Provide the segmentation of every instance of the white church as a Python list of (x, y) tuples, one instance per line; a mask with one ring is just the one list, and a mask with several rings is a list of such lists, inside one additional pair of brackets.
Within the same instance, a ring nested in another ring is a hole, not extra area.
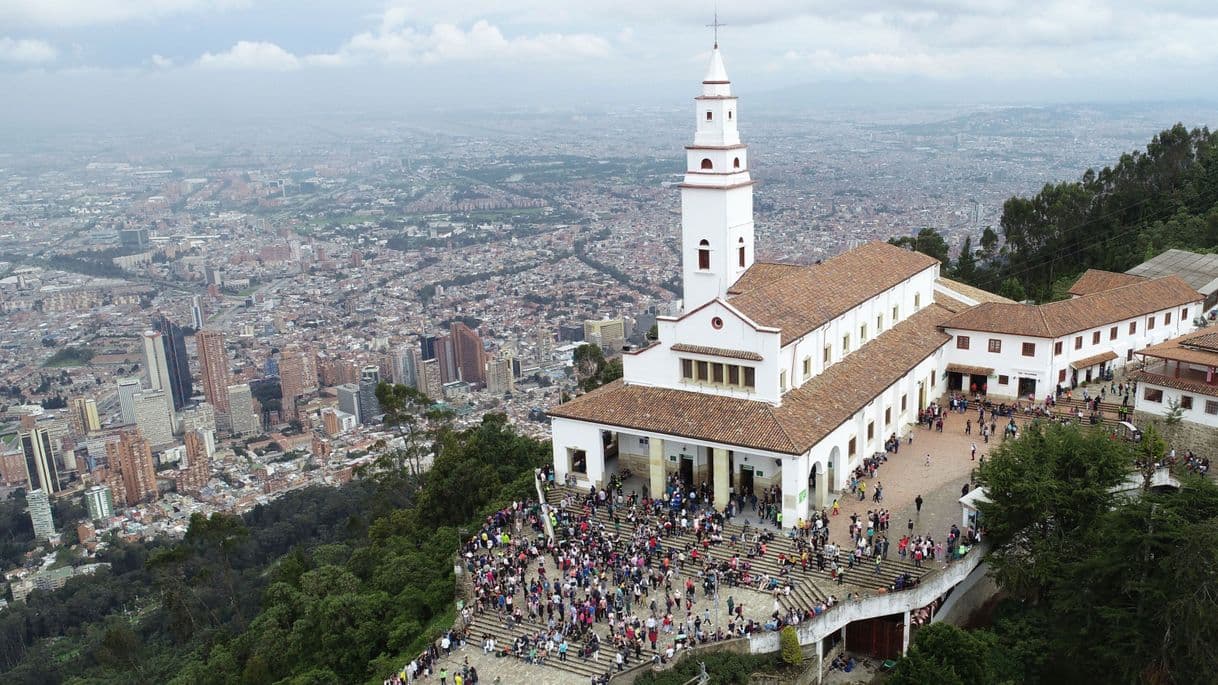
[[(779, 485), (785, 526), (829, 504), (862, 459), (883, 450), (886, 438), (907, 433), (919, 411), (954, 387), (966, 389), (980, 379), (992, 396), (1014, 397), (1016, 387), (1039, 397), (1052, 392), (1057, 374), (1049, 360), (1010, 381), (1029, 347), (1051, 360), (1050, 346), (1073, 335), (1070, 323), (1059, 321), (1051, 331), (1005, 326), (1003, 322), (1043, 320), (1045, 305), (1020, 304), (941, 277), (938, 259), (876, 241), (811, 266), (755, 262), (752, 182), (747, 151), (738, 134), (738, 105), (716, 43), (695, 106), (695, 141), (686, 147), (687, 165), (682, 192), (683, 309), (680, 316), (659, 317), (657, 341), (645, 348), (623, 352), (623, 378), (551, 409), (554, 469), (560, 483), (571, 475), (579, 486), (604, 485), (612, 474), (627, 470), (648, 476), (649, 494), (663, 493), (667, 474), (676, 473), (688, 482), (712, 484), (715, 507), (726, 507), (730, 490), (747, 493)], [(1121, 363), (1131, 345), (1144, 346), (1152, 340), (1126, 340), (1127, 323), (1156, 313), (1166, 335), (1163, 314), (1180, 308), (1170, 334), (1191, 331), (1187, 310), (1199, 313), (1202, 297), (1175, 276), (1150, 280), (1147, 292), (1110, 293), (1145, 286), (1128, 282), (1075, 299), (1075, 309), (1092, 313), (1079, 324), (1105, 331), (1103, 344), (1121, 347), (1121, 354), (1099, 354), (1103, 345), (1088, 345), (1087, 356)], [(992, 361), (983, 367), (975, 354), (980, 349), (998, 350)]]

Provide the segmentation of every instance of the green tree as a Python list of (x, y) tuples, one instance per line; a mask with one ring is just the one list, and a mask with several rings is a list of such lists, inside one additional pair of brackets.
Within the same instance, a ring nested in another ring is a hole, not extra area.
[(928, 227), (921, 229), (916, 236), (905, 236), (890, 239), (889, 243), (931, 256), (939, 260), (946, 268), (950, 263), (949, 248), (947, 242), (935, 229)]
[(978, 471), (978, 482), (985, 487), (988, 500), (978, 506), (993, 549), (988, 562), (1001, 587), (1018, 596), (1040, 599), (1052, 579), (1059, 575), (1065, 556), (1076, 553), (1077, 535), (1086, 530), (1114, 504), (1111, 489), (1123, 481), (1132, 468), (1134, 456), (1124, 441), (1113, 441), (1101, 430), (1082, 430), (1075, 425), (1035, 422), (1025, 427), (1019, 439), (1000, 444)]
[(1027, 295), (1021, 282), (1016, 278), (1012, 276), (1003, 281), (999, 290), (998, 294), (1009, 299), (1017, 302), (1021, 302), (1027, 299)]
[(967, 632), (953, 625), (940, 622), (918, 628), (907, 655), (899, 661), (889, 681), (890, 685), (921, 685), (927, 683), (958, 683), (962, 685), (985, 685), (996, 682), (991, 662), (996, 641), (991, 633), (983, 632)]
[(977, 268), (976, 257), (973, 250), (971, 240), (971, 236), (965, 238), (958, 258), (952, 273), (953, 277), (965, 283), (974, 283), (977, 275)]

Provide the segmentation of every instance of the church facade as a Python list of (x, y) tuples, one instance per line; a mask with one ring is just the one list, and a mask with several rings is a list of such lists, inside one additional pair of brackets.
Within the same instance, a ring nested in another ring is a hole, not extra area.
[(571, 478), (582, 487), (605, 484), (611, 475), (628, 470), (646, 477), (649, 494), (661, 494), (671, 473), (691, 483), (710, 483), (716, 508), (726, 507), (730, 493), (755, 493), (771, 486), (781, 487), (783, 523), (790, 526), (830, 503), (864, 459), (883, 450), (887, 439), (905, 434), (921, 410), (948, 391), (949, 367), (974, 368), (953, 358), (954, 342), (971, 323), (966, 316), (973, 309), (1027, 307), (941, 277), (939, 260), (878, 241), (810, 266), (755, 262), (752, 189), (746, 145), (740, 140), (738, 105), (716, 44), (695, 105), (695, 132), (681, 189), (683, 306), (680, 315), (657, 318), (658, 339), (644, 349), (623, 351), (623, 378), (551, 409), (553, 464), (559, 482)]

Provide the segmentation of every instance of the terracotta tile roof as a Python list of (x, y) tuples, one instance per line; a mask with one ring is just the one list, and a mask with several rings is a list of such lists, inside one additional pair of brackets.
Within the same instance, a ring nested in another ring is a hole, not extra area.
[(1111, 360), (1116, 359), (1120, 356), (1112, 351), (1107, 351), (1091, 356), (1070, 362), (1069, 367), (1076, 369), (1084, 369)]
[(1218, 367), (1218, 333), (1209, 328), (1204, 328), (1197, 331), (1150, 346), (1134, 353), (1142, 356), (1207, 366)]
[(936, 278), (936, 284), (958, 294), (979, 302), (998, 302), (1013, 303), (1014, 301), (1004, 297), (964, 283), (943, 277)]
[(761, 401), (713, 395), (690, 391), (625, 384), (619, 380), (551, 409), (550, 415), (639, 430), (794, 455), (801, 455), (869, 403), (893, 382), (939, 349), (951, 338), (938, 328), (951, 313), (938, 305), (931, 305), (906, 320), (884, 332), (797, 389), (787, 392), (780, 408)]
[(934, 302), (937, 304), (954, 313), (958, 313), (967, 309), (971, 306), (959, 300), (949, 296), (943, 292), (936, 290), (934, 293)]
[(763, 359), (762, 355), (758, 353), (749, 351), (677, 343), (670, 346), (671, 351), (684, 352), (745, 360), (762, 361)]
[(1145, 371), (1135, 371), (1128, 376), (1131, 380), (1192, 392), (1204, 395), (1218, 396), (1218, 386), (1205, 384), (1203, 378), (1191, 377), (1185, 377), (1177, 378), (1173, 376)]
[(1184, 281), (1173, 275), (1161, 278), (1141, 281), (1080, 297), (1039, 305), (1010, 304), (986, 302), (955, 315), (943, 325), (947, 328), (1048, 338), (1054, 338), (1174, 307), (1201, 301), (1201, 296)]
[(802, 265), (779, 263), (755, 262), (727, 291), (729, 295), (740, 294), (780, 279), (806, 267)]
[(1080, 296), (1108, 290), (1140, 281), (1146, 280), (1139, 276), (1094, 269), (1088, 269), (1071, 287), (1067, 292), (1071, 295), (1076, 295)]
[(757, 324), (781, 329), (781, 345), (787, 345), (852, 308), (911, 277), (938, 264), (935, 258), (877, 241), (846, 252), (822, 263), (789, 270), (779, 278), (759, 285), (731, 298), (729, 302)]

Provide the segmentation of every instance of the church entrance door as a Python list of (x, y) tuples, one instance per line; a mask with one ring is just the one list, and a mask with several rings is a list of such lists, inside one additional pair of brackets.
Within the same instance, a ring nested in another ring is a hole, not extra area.
[(740, 474), (740, 485), (738, 489), (739, 494), (743, 496), (753, 495), (754, 491), (754, 471), (752, 466), (742, 464)]
[(687, 487), (693, 487), (694, 460), (693, 457), (682, 455), (680, 462), (679, 476), (683, 484)]

